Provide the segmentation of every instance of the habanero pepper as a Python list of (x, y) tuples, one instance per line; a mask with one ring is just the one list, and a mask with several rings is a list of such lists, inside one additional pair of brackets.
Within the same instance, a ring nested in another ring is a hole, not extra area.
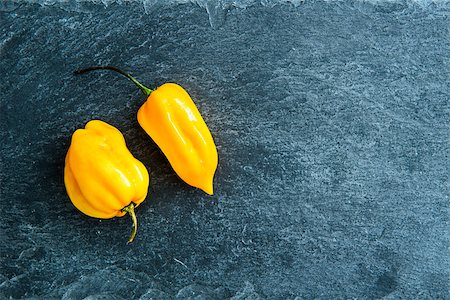
[(124, 137), (118, 129), (100, 120), (92, 120), (86, 124), (85, 129), (77, 129), (74, 133), (65, 159), (64, 178), (65, 186), (70, 199), (76, 208), (88, 216), (106, 219), (123, 216), (128, 212), (133, 220), (133, 230), (128, 243), (132, 243), (137, 231), (137, 221), (134, 209), (145, 200), (148, 192), (149, 182), (149, 175), (145, 166), (131, 154), (126, 145)]
[(203, 118), (189, 95), (180, 85), (173, 83), (166, 83), (154, 90), (148, 88), (144, 86), (129, 74), (113, 66), (96, 66), (75, 71), (75, 75), (95, 70), (112, 70), (125, 76), (138, 86), (147, 98), (146, 102), (141, 106), (137, 114), (137, 118), (140, 125), (155, 142), (165, 155), (177, 175), (188, 184), (201, 189), (208, 194), (213, 195), (213, 180), (218, 162), (217, 150), (211, 134)]

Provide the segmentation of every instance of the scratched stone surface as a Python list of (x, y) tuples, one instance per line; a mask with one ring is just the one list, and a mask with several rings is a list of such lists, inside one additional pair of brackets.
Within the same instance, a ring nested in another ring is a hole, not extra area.
[[(0, 207), (0, 299), (362, 299), (445, 299), (448, 295), (448, 78), (449, 1), (309, 1), (264, 1), (176, 3), (120, 2), (53, 1), (2, 2), (0, 9)], [(101, 119), (121, 129), (131, 152), (147, 166), (152, 177), (148, 198), (137, 210), (140, 227), (134, 244), (126, 245), (132, 225), (128, 217), (105, 220), (89, 218), (75, 209), (66, 194), (63, 182), (64, 159), (73, 131), (92, 119)], [(215, 195), (210, 197), (182, 182), (174, 173), (164, 156), (138, 125), (135, 115), (144, 99), (135, 86), (115, 73), (97, 72), (74, 77), (72, 70), (96, 64), (110, 64), (123, 68), (152, 88), (169, 81), (181, 84), (189, 91), (213, 134), (219, 152), (219, 164), (214, 183)]]

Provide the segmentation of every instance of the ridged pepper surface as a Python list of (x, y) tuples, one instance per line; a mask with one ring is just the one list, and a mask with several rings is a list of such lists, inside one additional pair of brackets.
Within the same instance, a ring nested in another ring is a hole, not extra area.
[(124, 216), (128, 212), (134, 220), (134, 230), (130, 242), (134, 237), (137, 226), (134, 210), (147, 196), (149, 184), (149, 174), (144, 165), (131, 154), (127, 147), (123, 136), (118, 129), (100, 120), (92, 120), (86, 124), (85, 128), (76, 130), (72, 137), (70, 146), (65, 159), (64, 179), (67, 192), (74, 206), (88, 216), (105, 219)]
[(211, 134), (206, 124), (188, 93), (179, 85), (172, 83), (166, 83), (155, 90), (151, 92), (147, 100), (141, 107), (138, 112), (137, 117), (139, 123), (164, 153), (176, 173), (187, 183), (202, 190), (211, 195), (213, 194), (213, 179), (218, 161), (217, 151)]

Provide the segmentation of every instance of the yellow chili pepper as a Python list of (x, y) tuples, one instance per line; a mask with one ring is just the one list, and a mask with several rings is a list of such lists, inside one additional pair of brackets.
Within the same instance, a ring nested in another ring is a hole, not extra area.
[(118, 129), (100, 120), (94, 120), (87, 123), (84, 129), (79, 129), (74, 132), (65, 160), (64, 179), (67, 192), (74, 206), (88, 216), (105, 219), (124, 216), (128, 212), (132, 218), (134, 226), (129, 242), (133, 242), (137, 229), (137, 221), (134, 209), (146, 198), (149, 185), (149, 175), (145, 166), (132, 155), (127, 148), (124, 137)]
[(148, 98), (138, 111), (137, 118), (140, 125), (149, 135), (161, 149), (180, 178), (190, 185), (201, 189), (212, 196), (213, 192), (213, 179), (218, 163), (218, 154), (211, 133), (190, 96), (182, 87), (174, 83), (166, 83), (154, 90), (145, 87), (129, 74), (117, 68), (110, 66), (97, 66), (76, 71), (75, 75), (95, 70), (104, 69), (115, 71), (125, 76), (135, 83)]

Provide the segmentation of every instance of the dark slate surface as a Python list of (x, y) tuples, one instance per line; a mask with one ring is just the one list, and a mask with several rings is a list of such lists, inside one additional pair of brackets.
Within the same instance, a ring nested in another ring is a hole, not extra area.
[[(1, 144), (0, 185), (1, 189), (0, 298), (125, 299), (381, 299), (445, 299), (448, 295), (448, 103), (448, 2), (427, 5), (410, 2), (334, 2), (308, 1), (300, 5), (253, 5), (244, 9), (229, 7), (228, 15), (212, 14), (211, 25), (205, 9), (193, 4), (159, 6), (145, 13), (141, 3), (101, 5), (71, 2), (73, 6), (25, 4), (18, 7), (4, 4), (0, 13), (0, 138)], [(87, 217), (76, 210), (67, 197), (63, 183), (64, 157), (73, 131), (95, 117), (118, 127), (124, 134), (130, 149), (151, 171), (151, 185), (147, 201), (137, 209), (140, 226), (135, 243), (126, 245), (131, 228), (129, 217), (101, 221)], [(113, 64), (130, 71), (143, 82), (153, 87), (168, 81), (178, 82), (191, 93), (216, 139), (220, 160), (215, 180), (215, 196), (209, 197), (179, 181), (160, 151), (139, 126), (134, 115), (144, 99), (131, 83), (115, 74), (102, 72), (75, 77), (71, 73), (74, 69), (94, 64)]]

